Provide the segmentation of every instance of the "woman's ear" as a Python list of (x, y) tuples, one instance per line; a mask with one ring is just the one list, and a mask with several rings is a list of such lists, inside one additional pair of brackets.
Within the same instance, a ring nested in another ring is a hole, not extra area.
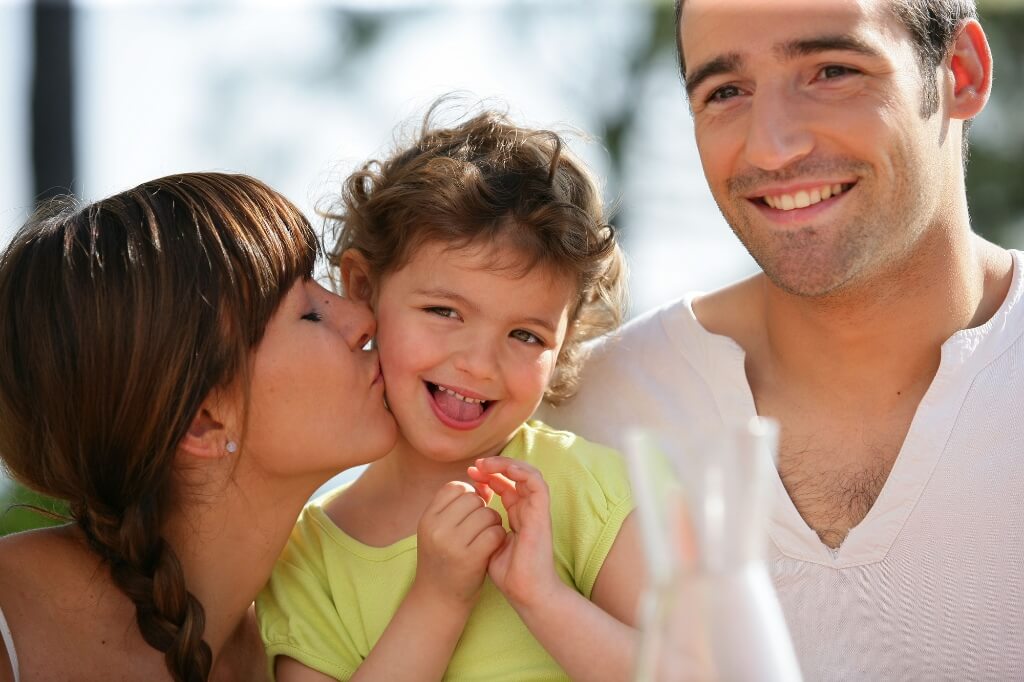
[(983, 109), (991, 93), (992, 77), (992, 57), (988, 42), (983, 30), (978, 22), (971, 20), (962, 25), (947, 63), (953, 78), (953, 88), (950, 113), (953, 118), (965, 120), (975, 117)]
[(204, 459), (213, 459), (233, 455), (238, 449), (238, 437), (229, 433), (230, 428), (226, 425), (233, 422), (225, 411), (225, 395), (216, 389), (203, 403), (191, 423), (188, 430), (178, 446), (179, 451), (188, 455)]
[(355, 249), (349, 249), (342, 253), (340, 260), (340, 265), (342, 284), (346, 297), (353, 301), (373, 306), (373, 302), (375, 290), (375, 285), (367, 259), (362, 253)]

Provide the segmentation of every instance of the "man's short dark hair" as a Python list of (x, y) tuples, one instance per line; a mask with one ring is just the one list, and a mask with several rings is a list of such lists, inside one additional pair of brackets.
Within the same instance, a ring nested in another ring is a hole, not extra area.
[[(959, 29), (967, 20), (978, 18), (974, 0), (889, 0), (891, 9), (910, 33), (924, 80), (922, 115), (927, 117), (937, 112), (939, 107), (938, 86), (935, 71), (947, 56)], [(677, 48), (682, 76), (685, 82), (686, 67), (682, 49), (681, 18), (683, 0), (676, 0), (675, 7)]]

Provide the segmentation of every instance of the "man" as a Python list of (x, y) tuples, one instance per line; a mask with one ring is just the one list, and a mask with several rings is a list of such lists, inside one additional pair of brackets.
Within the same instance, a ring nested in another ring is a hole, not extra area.
[(767, 415), (781, 422), (778, 495), (769, 520), (768, 561), (806, 680), (868, 679), (1021, 679), (1024, 675), (1024, 512), (1018, 490), (1024, 478), (1024, 276), (1024, 254), (999, 248), (972, 233), (965, 193), (963, 152), (966, 123), (982, 110), (990, 93), (992, 62), (985, 36), (969, 0), (685, 0), (677, 10), (681, 64), (705, 175), (719, 208), (764, 272), (720, 291), (685, 298), (640, 317), (594, 349), (577, 399), (544, 415), (551, 423), (620, 447), (627, 426), (644, 426), (680, 448), (699, 429)]

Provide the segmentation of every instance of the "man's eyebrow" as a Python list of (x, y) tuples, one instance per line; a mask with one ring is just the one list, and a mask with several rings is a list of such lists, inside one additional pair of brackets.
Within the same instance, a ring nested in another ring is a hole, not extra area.
[(743, 57), (738, 53), (734, 52), (719, 56), (695, 68), (690, 75), (684, 73), (683, 76), (688, 97), (705, 81), (714, 76), (735, 71), (742, 65)]
[(878, 57), (882, 54), (873, 46), (853, 36), (842, 34), (835, 34), (795, 40), (777, 46), (774, 51), (783, 58), (789, 59), (829, 51), (845, 51), (857, 53), (869, 57)]
[[(848, 51), (870, 57), (882, 56), (878, 49), (859, 39), (849, 35), (834, 34), (790, 41), (776, 46), (773, 51), (783, 59), (789, 59), (829, 51)], [(703, 82), (712, 77), (737, 70), (742, 66), (744, 59), (740, 53), (734, 52), (719, 56), (695, 68), (691, 75), (683, 74), (687, 95), (690, 96)]]

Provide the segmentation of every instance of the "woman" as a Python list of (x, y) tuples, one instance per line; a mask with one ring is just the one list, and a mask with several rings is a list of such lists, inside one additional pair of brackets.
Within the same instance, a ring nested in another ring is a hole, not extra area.
[(0, 455), (11, 475), (30, 487), (68, 502), (72, 524), (0, 539), (0, 605), (12, 638), (0, 655), (0, 680), (254, 680), (267, 674), (251, 606), (311, 492), (338, 471), (382, 456), (395, 442), (395, 424), (385, 408), (377, 354), (362, 350), (375, 330), (370, 311), (329, 293), (310, 278), (320, 248), (308, 223), (290, 203), (251, 177), (217, 174), (189, 174), (159, 179), (83, 208), (57, 207), (28, 221), (0, 259)]

